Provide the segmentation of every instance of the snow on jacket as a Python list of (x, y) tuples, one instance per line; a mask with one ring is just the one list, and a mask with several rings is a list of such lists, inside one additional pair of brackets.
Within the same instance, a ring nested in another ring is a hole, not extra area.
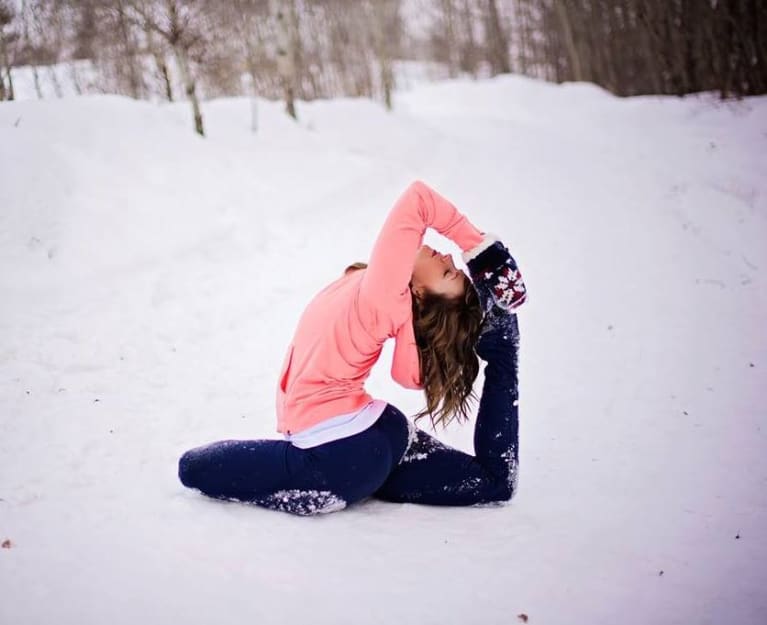
[(395, 345), (391, 373), (394, 380), (406, 388), (421, 389), (422, 383), (412, 318), (412, 297), (409, 285), (414, 265), (426, 228), (430, 227), (453, 241), (465, 252), (483, 243), (483, 235), (453, 204), (420, 180), (415, 180), (399, 197), (388, 215), (375, 243), (366, 269), (349, 272), (326, 287), (311, 300), (302, 314), (279, 373), (276, 402), (278, 432), (294, 434), (334, 416), (356, 411), (373, 399), (364, 389), (364, 383), (377, 360), (387, 339), (395, 338)]

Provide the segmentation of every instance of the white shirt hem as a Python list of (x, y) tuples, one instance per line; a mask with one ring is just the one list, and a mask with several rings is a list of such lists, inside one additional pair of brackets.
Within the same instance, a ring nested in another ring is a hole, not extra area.
[(314, 447), (318, 445), (354, 435), (364, 431), (375, 423), (387, 406), (387, 402), (375, 399), (370, 402), (355, 412), (339, 415), (325, 420), (307, 429), (295, 434), (285, 434), (285, 439), (295, 446), (304, 449)]

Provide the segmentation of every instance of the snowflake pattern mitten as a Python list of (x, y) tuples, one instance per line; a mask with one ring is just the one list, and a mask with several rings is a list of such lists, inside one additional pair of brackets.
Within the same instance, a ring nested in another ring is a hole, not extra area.
[(488, 313), (496, 306), (506, 312), (512, 313), (526, 301), (527, 293), (521, 274), (514, 259), (501, 241), (493, 235), (486, 235), (485, 239), (482, 244), (471, 250), (463, 253), (463, 260), (467, 265), (475, 288), (479, 295), (484, 312)]

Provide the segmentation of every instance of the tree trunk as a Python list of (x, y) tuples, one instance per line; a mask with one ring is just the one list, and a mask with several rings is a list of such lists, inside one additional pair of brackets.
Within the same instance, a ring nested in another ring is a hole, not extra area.
[(145, 91), (145, 86), (140, 68), (137, 67), (136, 54), (136, 46), (133, 40), (128, 22), (126, 18), (124, 4), (123, 0), (118, 0), (117, 7), (117, 16), (119, 33), (123, 48), (123, 59), (122, 63), (126, 64), (128, 90), (131, 97), (135, 99), (140, 99)]
[(0, 100), (14, 100), (15, 98), (10, 68), (10, 63), (7, 51), (6, 42), (0, 30), (0, 83), (2, 83), (2, 73), (4, 70), (7, 81), (7, 84), (0, 84)]
[(443, 51), (444, 55), (444, 59), (447, 64), (449, 78), (455, 78), (458, 73), (458, 63), (456, 60), (456, 51), (460, 48), (456, 39), (455, 8), (452, 0), (441, 0), (440, 4), (441, 16), (441, 20), (444, 27), (444, 33), (443, 37), (444, 45)]
[(462, 17), (463, 27), (465, 35), (465, 40), (462, 45), (461, 50), (461, 69), (471, 74), (473, 78), (477, 79), (477, 63), (478, 59), (477, 48), (474, 32), (474, 22), (471, 9), (472, 5), (471, 0), (464, 0), (463, 6)]
[(386, 58), (382, 58), (380, 67), (381, 75), (381, 80), (385, 106), (388, 111), (392, 111), (392, 94), (394, 86), (394, 78), (393, 71), (390, 59)]
[(601, 21), (601, 14), (600, 7), (595, 5), (592, 1), (587, 4), (583, 2), (584, 8), (581, 14), (584, 16), (583, 27), (580, 31), (581, 36), (586, 38), (588, 52), (584, 66), (586, 70), (586, 79), (601, 85), (605, 83), (606, 75), (606, 70), (604, 62), (602, 37), (604, 33)]
[(374, 18), (372, 26), (377, 58), (380, 70), (380, 81), (385, 106), (388, 111), (392, 111), (392, 93), (394, 86), (394, 78), (392, 64), (392, 46), (391, 42), (394, 38), (396, 25), (396, 8), (395, 0), (374, 0), (372, 7)]
[(561, 30), (558, 25), (558, 20), (552, 11), (548, 10), (542, 13), (541, 22), (544, 29), (547, 34), (546, 39), (540, 47), (540, 58), (539, 62), (543, 67), (544, 73), (542, 78), (559, 83), (565, 80), (571, 80), (570, 68), (567, 66), (568, 73), (563, 72), (563, 65), (560, 59), (567, 54), (561, 41)]
[(192, 107), (195, 130), (200, 136), (205, 136), (203, 124), (203, 120), (200, 106), (196, 91), (196, 82), (191, 74), (188, 63), (187, 52), (176, 44), (173, 49), (187, 97)]
[(763, 93), (767, 92), (767, 11), (765, 11), (761, 0), (751, 0), (751, 19), (753, 32), (752, 36), (756, 52), (755, 56), (756, 60), (756, 65), (753, 71), (759, 76), (759, 85), (758, 90), (754, 93)]
[(77, 73), (76, 61), (71, 60), (68, 64), (71, 81), (74, 87), (75, 93), (79, 96), (83, 94), (83, 90), (80, 81), (78, 71)]
[[(662, 80), (663, 64), (660, 62), (657, 45), (653, 45), (653, 34), (650, 28), (642, 18), (643, 14), (639, 8), (633, 16), (636, 24), (634, 27), (640, 30), (640, 36), (644, 53), (644, 62), (640, 67), (648, 81), (651, 92), (657, 94), (663, 93), (663, 85)], [(645, 88), (644, 83), (640, 88), (640, 92), (644, 92)]]
[[(31, 45), (30, 40), (30, 23), (31, 17), (26, 0), (22, 0), (20, 13), (23, 25), (22, 32), (23, 40), (25, 48), (29, 49)], [(43, 99), (38, 70), (36, 62), (29, 63), (32, 71), (34, 88), (38, 99)]]
[(488, 33), (487, 34), (488, 39), (491, 65), (494, 74), (503, 73), (510, 73), (509, 55), (508, 48), (508, 38), (501, 23), (497, 7), (496, 0), (487, 0), (487, 13), (486, 20)]
[(767, 14), (760, 0), (751, 0), (750, 5), (750, 14), (751, 29), (750, 38), (754, 52), (753, 55), (754, 62), (752, 66), (752, 73), (755, 79), (753, 94), (759, 94), (767, 92)]
[(57, 98), (62, 98), (63, 94), (61, 85), (59, 81), (53, 65), (49, 65), (47, 69), (48, 69), (49, 77), (54, 89), (54, 93)]
[(43, 95), (40, 82), (38, 69), (36, 65), (32, 65), (33, 82), (36, 94), (39, 99), (43, 99)]
[(554, 6), (556, 14), (570, 62), (572, 74), (572, 80), (579, 82), (584, 80), (580, 57), (574, 41), (572, 25), (565, 4), (563, 0), (554, 0)]
[(296, 119), (295, 96), (296, 72), (295, 60), (292, 53), (291, 36), (290, 30), (289, 17), (286, 13), (285, 1), (292, 4), (294, 0), (272, 0), (272, 7), (277, 27), (277, 50), (276, 48), (278, 70), (280, 77), (287, 114)]
[(616, 66), (624, 57), (622, 48), (615, 49), (614, 42), (622, 40), (622, 34), (616, 18), (616, 8), (613, 1), (609, 0), (602, 5), (602, 13), (601, 28), (604, 45), (604, 62), (606, 70), (605, 83), (608, 90), (617, 95), (624, 95), (620, 86)]
[(163, 83), (164, 91), (166, 99), (170, 102), (174, 102), (174, 97), (172, 83), (170, 77), (168, 66), (163, 55), (158, 53), (154, 58)]
[(527, 8), (520, 0), (516, 0), (516, 9), (515, 14), (519, 25), (518, 30), (518, 37), (519, 43), (517, 55), (517, 60), (519, 64), (519, 71), (524, 75), (531, 75), (534, 73), (529, 66), (529, 59), (528, 54), (530, 51), (530, 28), (528, 22), (528, 12)]
[(11, 69), (10, 67), (6, 66), (6, 76), (8, 85), (7, 90), (7, 100), (11, 101), (15, 100), (15, 94), (12, 76)]
[(159, 49), (153, 32), (149, 24), (146, 21), (143, 25), (143, 29), (146, 41), (146, 46), (154, 61), (157, 71), (162, 83), (164, 95), (168, 102), (174, 102), (173, 88), (168, 67), (164, 53)]
[(673, 72), (671, 63), (666, 49), (667, 43), (667, 39), (664, 35), (663, 29), (660, 23), (662, 19), (660, 13), (656, 11), (652, 4), (652, 0), (643, 0), (638, 11), (638, 19), (645, 27), (649, 42), (649, 46), (654, 52), (653, 56), (656, 64), (658, 81), (661, 86), (659, 92), (667, 94), (671, 92), (671, 81)]
[(288, 22), (289, 42), (295, 77), (294, 82), (294, 87), (297, 97), (302, 99), (306, 99), (303, 77), (305, 76), (304, 65), (304, 54), (299, 25), (299, 17), (296, 0), (289, 0), (288, 5)]

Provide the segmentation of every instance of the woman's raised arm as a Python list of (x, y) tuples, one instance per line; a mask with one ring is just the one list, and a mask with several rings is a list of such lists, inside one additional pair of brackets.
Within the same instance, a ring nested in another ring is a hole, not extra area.
[[(360, 303), (374, 313), (374, 321), (381, 315), (388, 318), (389, 323), (395, 322), (390, 331), (396, 331), (397, 321), (402, 322), (409, 312), (410, 293), (409, 286), (416, 257), (421, 245), (426, 228), (430, 227), (453, 241), (465, 252), (482, 243), (483, 235), (451, 202), (420, 180), (416, 180), (407, 187), (394, 204), (376, 240), (365, 274), (362, 279), (360, 294)], [(404, 315), (402, 319), (395, 318)]]

